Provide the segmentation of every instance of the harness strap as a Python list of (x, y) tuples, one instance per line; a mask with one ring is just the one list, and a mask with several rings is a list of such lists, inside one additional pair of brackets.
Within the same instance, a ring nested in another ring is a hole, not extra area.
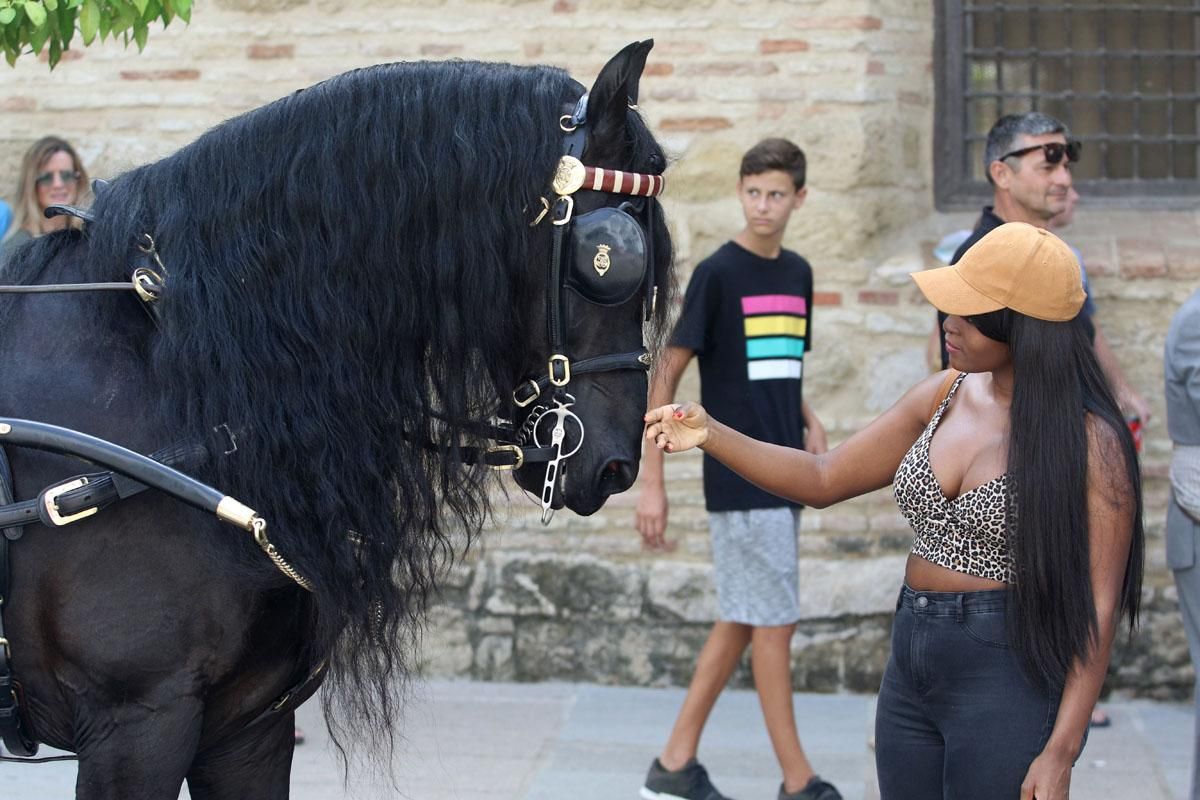
[(15, 294), (32, 294), (93, 291), (136, 291), (136, 286), (131, 282), (103, 282), (97, 283), (44, 284), (34, 285), (12, 285), (0, 286), (0, 292)]
[[(13, 675), (10, 662), (11, 654), (3, 623), (3, 612), (8, 596), (10, 580), (10, 537), (0, 535), (0, 740), (13, 755), (24, 757), (35, 755), (38, 749), (38, 744), (25, 727), (20, 713), (19, 690)], [(11, 503), (13, 498), (13, 489), (6, 459), (0, 447), (0, 457), (4, 458), (4, 475), (0, 476), (0, 502)]]
[[(457, 422), (457, 426), (465, 432), (482, 438), (494, 440), (500, 444), (485, 447), (465, 446), (458, 447), (455, 456), (459, 462), (469, 465), (480, 463), (497, 470), (508, 470), (519, 469), (526, 463), (537, 463), (549, 461), (553, 456), (553, 448), (532, 447), (522, 444), (511, 422), (498, 420), (502, 424), (491, 424), (470, 420)], [(425, 451), (446, 456), (454, 449), (448, 441), (439, 443), (427, 439), (419, 444)], [(449, 425), (455, 425), (456, 421), (438, 411), (429, 411), (431, 416)], [(407, 441), (413, 441), (414, 437), (404, 435)]]
[(51, 219), (58, 216), (69, 216), (77, 218), (87, 223), (94, 223), (96, 219), (95, 215), (89, 210), (86, 210), (73, 205), (65, 204), (51, 204), (45, 208), (43, 213), (46, 219)]
[[(10, 465), (4, 448), (0, 445), (0, 504), (8, 505), (14, 501), (14, 483)], [(22, 537), (23, 531), (20, 526), (6, 526), (0, 521), (0, 535), (7, 540), (14, 541)]]
[[(10, 442), (16, 445), (71, 455), (123, 473), (203, 510), (215, 513), (225, 497), (222, 493), (154, 460), (108, 441), (71, 429), (23, 419), (0, 417), (0, 443)], [(229, 521), (248, 530), (252, 530), (248, 520)], [(222, 519), (226, 519), (226, 514), (218, 514)]]
[(293, 711), (310, 698), (318, 689), (323, 679), (328, 663), (327, 659), (322, 659), (305, 677), (289, 688), (264, 710), (238, 731), (240, 733), (276, 716)]
[(564, 351), (566, 337), (565, 333), (566, 321), (563, 316), (562, 299), (562, 252), (565, 226), (562, 222), (569, 219), (569, 215), (561, 220), (556, 219), (553, 229), (552, 251), (549, 269), (547, 318), (550, 353), (548, 364), (549, 382), (560, 387), (569, 383), (571, 376), (571, 366)]
[[(0, 528), (5, 528), (5, 536), (10, 539), (20, 538), (20, 527), (39, 522), (51, 527), (58, 527), (101, 510), (117, 500), (131, 497), (148, 489), (147, 485), (112, 471), (77, 475), (43, 489), (37, 499), (14, 502), (11, 495), (0, 498)], [(166, 466), (183, 469), (193, 469), (206, 463), (209, 457), (208, 449), (197, 443), (179, 443), (155, 452), (148, 457)], [(17, 536), (9, 535), (9, 530), (17, 530)], [(70, 489), (55, 491), (73, 485)]]
[(644, 313), (644, 321), (649, 322), (653, 317), (656, 311), (657, 289), (655, 272), (656, 266), (654, 246), (654, 216), (655, 204), (646, 200), (647, 237), (647, 264), (648, 274), (645, 278), (643, 303)]
[[(571, 381), (572, 367), (566, 351), (566, 324), (562, 299), (563, 274), (562, 255), (564, 238), (573, 215), (574, 198), (560, 194), (553, 202), (551, 217), (553, 232), (548, 276), (547, 311), (548, 342), (550, 351), (547, 366), (550, 383), (561, 389)], [(563, 158), (582, 159), (587, 139), (586, 134), (587, 114), (589, 94), (585, 92), (573, 106), (567, 105), (559, 126), (563, 134), (562, 145)]]
[(502, 444), (493, 447), (485, 448), (465, 447), (460, 449), (460, 459), (464, 464), (471, 465), (481, 462), (495, 470), (516, 470), (529, 463), (542, 463), (551, 461), (555, 455), (555, 447), (533, 447), (515, 444)]
[[(619, 354), (607, 354), (582, 360), (571, 365), (571, 374), (576, 375), (624, 369), (632, 369), (649, 370), (652, 364), (652, 357), (645, 348), (635, 351)], [(535, 379), (528, 379), (513, 391), (513, 400), (520, 407), (527, 406), (541, 395), (552, 382), (550, 374), (545, 374)]]
[(10, 442), (14, 444), (74, 456), (123, 474), (197, 508), (213, 513), (220, 519), (252, 534), (255, 541), (280, 571), (303, 588), (312, 592), (312, 585), (289, 565), (266, 535), (267, 522), (254, 510), (234, 498), (200, 482), (177, 470), (113, 443), (78, 431), (28, 420), (0, 417), (0, 443)]
[(28, 500), (19, 502), (8, 502), (0, 507), (0, 525), (4, 530), (3, 538), (7, 541), (14, 541), (22, 535), (21, 527), (40, 521), (38, 510), (38, 500)]
[[(153, 262), (133, 268), (129, 282), (64, 283), (60, 284), (16, 285), (0, 285), (0, 293), (17, 294), (32, 294), (107, 291), (133, 291), (139, 298), (155, 323), (159, 323), (157, 303), (164, 291), (166, 270), (158, 254), (153, 237), (148, 234), (142, 234), (142, 241), (137, 244), (138, 250)], [(88, 211), (64, 204), (56, 204), (47, 207), (44, 213), (47, 218), (63, 215), (70, 215), (92, 224), (96, 218)]]

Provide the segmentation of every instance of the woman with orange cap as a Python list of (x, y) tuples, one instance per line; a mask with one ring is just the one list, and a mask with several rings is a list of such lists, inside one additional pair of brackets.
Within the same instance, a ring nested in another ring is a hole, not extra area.
[(915, 532), (893, 628), (891, 654), (881, 686), (876, 719), (876, 759), (882, 800), (941, 798), (1060, 800), (1069, 794), (1071, 769), (1083, 746), (1091, 712), (1101, 688), (1121, 615), (1136, 623), (1142, 574), (1143, 542), (1140, 481), (1132, 438), (1099, 365), (1079, 311), (1084, 301), (1078, 260), (1055, 235), (1022, 222), (999, 226), (973, 246), (956, 265), (912, 275), (929, 302), (950, 316), (945, 323), (951, 369), (923, 380), (869, 426), (823, 456), (755, 441), (714, 420), (697, 403), (663, 406), (646, 414), (646, 437), (668, 453), (699, 447), (768, 492), (818, 508), (893, 484), (898, 506)]

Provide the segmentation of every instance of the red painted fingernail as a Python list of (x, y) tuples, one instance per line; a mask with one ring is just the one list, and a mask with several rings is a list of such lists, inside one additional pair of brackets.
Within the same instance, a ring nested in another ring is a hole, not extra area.
[(682, 411), (677, 409), (674, 413), (674, 417), (677, 418), (682, 418), (684, 415)]

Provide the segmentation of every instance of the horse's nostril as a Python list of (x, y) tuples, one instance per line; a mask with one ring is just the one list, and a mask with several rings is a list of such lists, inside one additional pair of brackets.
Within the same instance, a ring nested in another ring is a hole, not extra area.
[(605, 496), (622, 492), (631, 487), (636, 477), (636, 467), (632, 462), (618, 459), (608, 462), (601, 471), (599, 478), (600, 487), (602, 492)]

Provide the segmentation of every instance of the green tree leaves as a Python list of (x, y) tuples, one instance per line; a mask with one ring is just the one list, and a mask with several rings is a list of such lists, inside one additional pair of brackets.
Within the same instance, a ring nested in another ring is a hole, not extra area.
[(161, 20), (164, 27), (177, 17), (186, 22), (190, 21), (192, 0), (0, 0), (0, 47), (7, 62), (12, 66), (20, 56), (28, 54), (39, 55), (48, 50), (48, 62), (52, 69), (69, 48), (77, 29), (84, 46), (90, 45), (98, 35), (102, 42), (110, 37), (121, 37), (127, 47), (131, 40), (137, 44), (139, 52), (145, 47), (151, 23)]
[(40, 29), (44, 27), (47, 20), (48, 13), (46, 7), (42, 4), (41, 0), (27, 0), (23, 6), (23, 11), (35, 29)]

